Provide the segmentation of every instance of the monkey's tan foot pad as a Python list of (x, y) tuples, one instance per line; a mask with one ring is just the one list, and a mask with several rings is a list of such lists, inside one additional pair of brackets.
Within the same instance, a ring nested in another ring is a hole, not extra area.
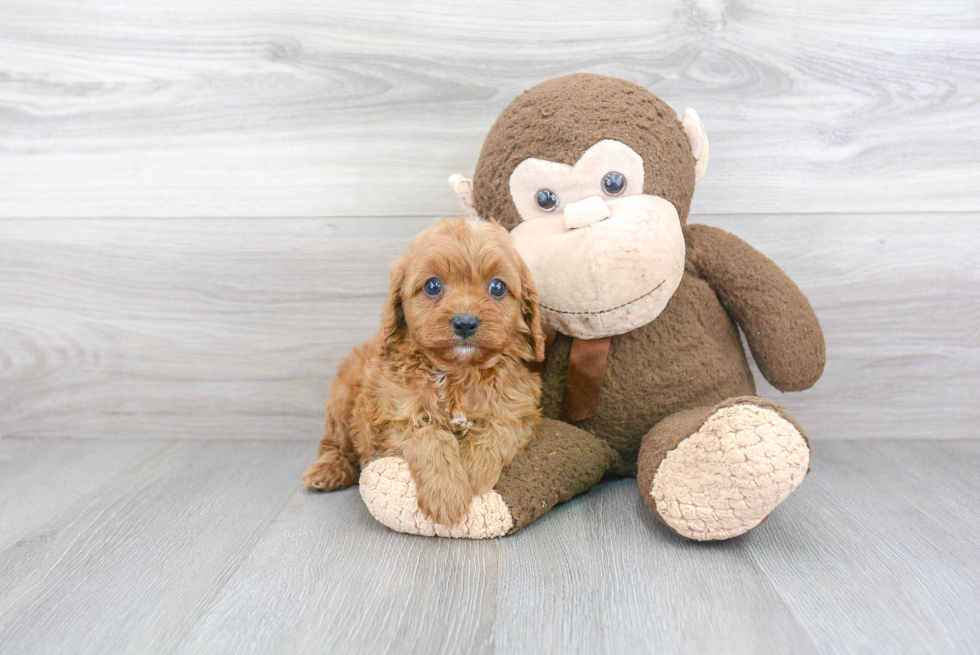
[(513, 526), (513, 519), (510, 511), (500, 495), (493, 490), (474, 497), (467, 515), (459, 524), (451, 526), (436, 523), (421, 512), (416, 501), (416, 487), (406, 462), (400, 457), (389, 456), (375, 460), (362, 469), (359, 485), (361, 496), (373, 517), (388, 528), (399, 532), (416, 535), (474, 539), (484, 539), (504, 536)]
[(810, 448), (798, 429), (774, 410), (750, 404), (737, 404), (716, 410), (694, 434), (680, 442), (677, 447), (668, 453), (657, 469), (650, 494), (662, 519), (676, 532), (686, 538), (702, 541), (727, 539), (741, 535), (762, 523), (774, 509), (800, 485), (809, 468)]

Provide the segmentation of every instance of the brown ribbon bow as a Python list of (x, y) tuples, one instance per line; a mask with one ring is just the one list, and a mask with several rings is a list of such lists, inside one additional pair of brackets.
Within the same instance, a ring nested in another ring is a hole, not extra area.
[(563, 402), (563, 419), (567, 422), (578, 422), (595, 416), (599, 408), (600, 392), (604, 377), (612, 336), (596, 339), (573, 339), (571, 344)]

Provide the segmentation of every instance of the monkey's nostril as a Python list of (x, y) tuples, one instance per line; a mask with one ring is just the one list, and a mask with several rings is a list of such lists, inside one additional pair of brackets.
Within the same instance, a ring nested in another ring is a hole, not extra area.
[(473, 335), (477, 330), (480, 323), (476, 316), (469, 314), (461, 314), (454, 317), (451, 322), (452, 328), (457, 335), (463, 338), (467, 338)]

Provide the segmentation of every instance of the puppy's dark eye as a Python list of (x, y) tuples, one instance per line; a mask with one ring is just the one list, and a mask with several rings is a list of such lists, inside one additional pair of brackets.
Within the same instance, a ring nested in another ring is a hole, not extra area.
[(602, 189), (607, 195), (614, 196), (621, 194), (626, 189), (626, 177), (620, 172), (613, 171), (606, 174), (602, 181)]
[(558, 196), (553, 191), (546, 189), (540, 189), (536, 195), (536, 201), (538, 206), (543, 210), (547, 212), (555, 211), (559, 203)]
[(498, 279), (494, 279), (489, 285), (488, 289), (491, 296), (498, 298), (502, 298), (507, 292), (507, 288), (504, 282)]
[(432, 277), (426, 281), (423, 288), (426, 295), (430, 297), (436, 297), (442, 293), (443, 289), (441, 280), (437, 277)]

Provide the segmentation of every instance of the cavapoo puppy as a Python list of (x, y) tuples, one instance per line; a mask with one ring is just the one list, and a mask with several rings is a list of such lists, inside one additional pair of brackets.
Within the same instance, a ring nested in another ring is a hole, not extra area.
[(357, 482), (361, 466), (378, 457), (395, 453), (404, 458), (416, 483), (419, 508), (436, 523), (452, 525), (464, 519), (473, 496), (493, 489), (501, 471), (530, 441), (540, 421), (540, 379), (526, 364), (544, 360), (544, 342), (538, 306), (538, 294), (526, 265), (511, 244), (511, 236), (496, 223), (470, 219), (442, 220), (416, 237), (405, 255), (393, 265), (389, 293), (382, 313), (381, 328), (372, 341), (355, 349), (340, 366), (328, 402), (325, 434), (319, 445), (319, 458), (308, 467), (301, 480), (307, 487), (324, 490), (342, 488)]

